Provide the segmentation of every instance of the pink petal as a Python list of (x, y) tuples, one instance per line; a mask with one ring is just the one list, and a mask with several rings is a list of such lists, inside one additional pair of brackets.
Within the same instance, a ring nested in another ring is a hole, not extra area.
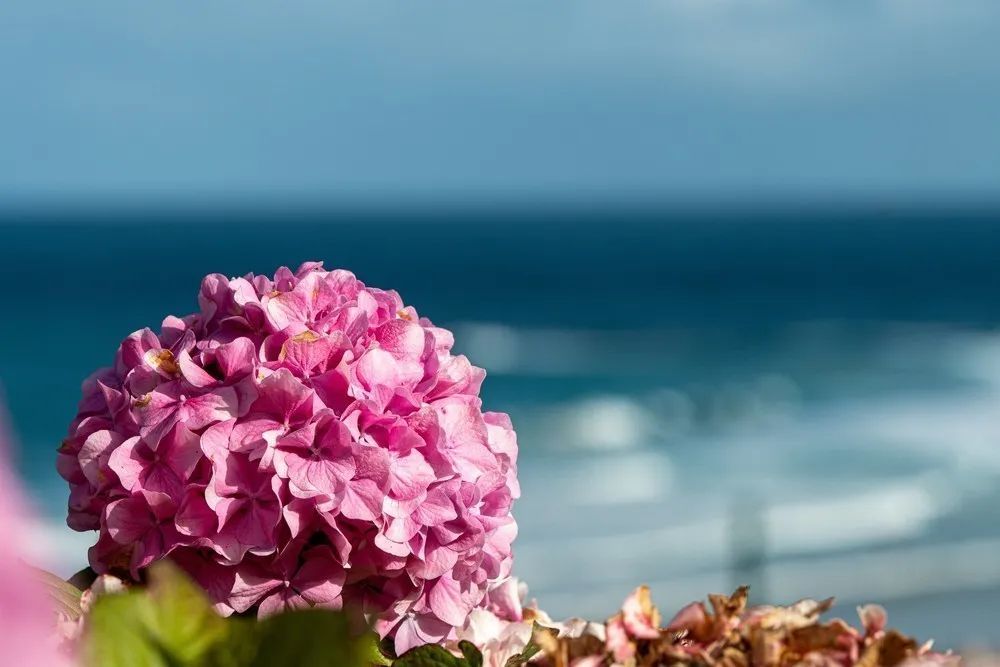
[(428, 644), (439, 644), (453, 632), (453, 626), (436, 618), (429, 614), (419, 614), (406, 616), (398, 627), (394, 640), (394, 647), (397, 655), (401, 655), (412, 648)]
[(502, 582), (491, 587), (487, 597), (491, 610), (501, 618), (513, 622), (521, 621), (523, 617), (522, 600), (522, 594), (520, 582), (515, 577), (509, 577)]
[(293, 323), (304, 324), (308, 318), (308, 314), (306, 301), (300, 294), (293, 292), (287, 292), (268, 299), (265, 308), (268, 321), (274, 331), (281, 331)]
[(155, 527), (157, 520), (147, 502), (140, 496), (131, 496), (126, 498), (111, 502), (106, 509), (106, 524), (109, 535), (115, 542), (125, 545), (137, 542), (149, 531)]
[(283, 478), (288, 478), (288, 461), (292, 458), (299, 460), (304, 456), (308, 456), (316, 437), (317, 422), (313, 421), (290, 433), (278, 436), (275, 441), (274, 465), (276, 473)]
[(392, 354), (387, 351), (377, 348), (368, 351), (359, 359), (354, 368), (357, 377), (361, 384), (366, 390), (370, 391), (379, 386), (393, 386), (400, 383), (400, 371), (398, 362)]
[(292, 540), (294, 540), (307, 529), (311, 529), (315, 521), (316, 510), (313, 502), (308, 500), (294, 499), (282, 507), (282, 516), (290, 531)]
[(254, 412), (270, 416), (281, 422), (290, 421), (294, 415), (309, 417), (300, 414), (306, 410), (313, 395), (312, 390), (305, 385), (287, 369), (281, 368), (261, 380), (259, 384), (259, 397), (253, 407)]
[(369, 479), (356, 479), (347, 484), (344, 491), (344, 496), (340, 506), (341, 512), (346, 518), (365, 521), (371, 521), (381, 516), (383, 500), (385, 495), (374, 481)]
[(304, 375), (311, 374), (315, 369), (322, 373), (328, 366), (328, 362), (335, 351), (344, 349), (349, 344), (338, 331), (339, 338), (335, 340), (327, 336), (315, 333), (307, 329), (301, 333), (295, 335), (284, 342), (278, 358), (284, 364), (298, 373)]
[(400, 500), (387, 495), (383, 501), (382, 511), (386, 516), (398, 518), (410, 517), (416, 513), (425, 500), (425, 494), (420, 494), (413, 498)]
[(136, 490), (142, 493), (160, 493), (172, 497), (179, 497), (183, 490), (184, 481), (168, 466), (162, 463), (148, 462), (141, 475), (141, 484)]
[(155, 390), (132, 402), (132, 412), (137, 422), (140, 426), (140, 433), (149, 445), (155, 449), (159, 441), (177, 422), (179, 418), (179, 399), (183, 392), (176, 381), (158, 386)]
[(230, 381), (248, 374), (252, 371), (257, 363), (257, 355), (256, 348), (250, 339), (242, 337), (220, 346), (215, 350), (216, 360), (226, 380)]
[(241, 544), (251, 549), (260, 548), (274, 548), (274, 530), (280, 518), (280, 508), (276, 501), (272, 504), (265, 504), (260, 502), (248, 500), (241, 500), (233, 503), (227, 507), (228, 515), (225, 519), (224, 529), (230, 534)]
[(434, 471), (418, 451), (413, 450), (404, 456), (393, 458), (390, 462), (390, 471), (389, 488), (395, 498), (404, 499), (410, 499), (425, 494), (430, 483), (435, 480)]
[(480, 368), (473, 366), (465, 356), (459, 355), (446, 360), (439, 368), (434, 386), (427, 393), (427, 400), (431, 401), (458, 394), (465, 394), (478, 395), (482, 383), (485, 377), (485, 371)]
[(450, 497), (440, 486), (428, 491), (426, 498), (415, 510), (414, 517), (419, 523), (425, 526), (434, 526), (457, 518), (458, 514)]
[(145, 465), (145, 458), (135, 449), (141, 442), (138, 436), (127, 440), (112, 452), (107, 462), (109, 468), (117, 475), (123, 488), (128, 491), (138, 490), (140, 477)]
[(244, 613), (266, 595), (284, 585), (283, 581), (275, 577), (272, 573), (268, 572), (257, 566), (251, 565), (245, 565), (236, 568), (232, 590), (228, 602), (237, 613)]
[(271, 616), (288, 611), (292, 611), (298, 609), (305, 609), (310, 606), (308, 602), (293, 590), (282, 583), (282, 586), (262, 600), (258, 609), (258, 618), (262, 619)]
[(179, 410), (181, 420), (190, 430), (198, 430), (216, 422), (227, 420), (236, 416), (238, 405), (238, 397), (233, 387), (219, 387), (206, 394), (189, 398), (184, 402)]
[(352, 551), (352, 543), (344, 534), (337, 525), (335, 518), (324, 512), (323, 517), (325, 524), (323, 531), (331, 544), (331, 549), (337, 562), (344, 564), (348, 564), (350, 555)]
[(391, 540), (382, 533), (378, 533), (375, 537), (373, 541), (376, 547), (386, 553), (394, 556), (403, 557), (411, 555), (411, 548), (406, 544)]
[(329, 608), (339, 608), (341, 604), (341, 594), (345, 579), (345, 572), (342, 566), (338, 563), (335, 555), (329, 547), (319, 546), (311, 549), (303, 555), (303, 564), (293, 578), (292, 583), (293, 588), (306, 600), (313, 605), (319, 605)]
[(352, 441), (350, 432), (335, 416), (318, 421), (315, 429), (302, 429), (293, 436), (286, 437), (278, 442), (276, 458), (282, 458), (282, 463), (275, 466), (280, 475), (282, 468), (286, 468), (288, 477), (296, 488), (306, 491), (308, 496), (323, 495), (333, 498), (355, 474), (356, 468), (350, 445)]
[(350, 394), (350, 384), (347, 377), (339, 370), (335, 369), (311, 378), (311, 383), (316, 393), (324, 404), (339, 414), (343, 412), (346, 407), (352, 403), (354, 399)]
[(388, 322), (377, 329), (374, 334), (381, 347), (400, 359), (420, 359), (427, 350), (427, 336), (425, 330), (419, 324), (401, 319), (396, 319)]
[(363, 479), (370, 480), (380, 487), (388, 483), (390, 470), (390, 458), (388, 452), (376, 446), (360, 445), (355, 445), (352, 449), (356, 467), (355, 479)]
[(479, 412), (478, 399), (469, 399), (465, 397), (452, 397), (435, 403), (440, 425), (446, 436), (443, 452), (455, 466), (464, 479), (474, 480), (481, 474), (498, 470), (496, 458), (486, 445), (488, 438), (485, 424)]
[(438, 414), (439, 424), (447, 435), (452, 447), (463, 446), (469, 444), (484, 444), (488, 441), (486, 425), (479, 411), (479, 399), (465, 396), (460, 396), (439, 400), (433, 404)]
[(418, 523), (407, 517), (408, 518), (394, 518), (389, 521), (384, 532), (386, 537), (394, 542), (403, 543), (407, 542), (415, 535), (419, 532), (422, 526)]
[(223, 496), (231, 496), (248, 497), (254, 495), (261, 497), (276, 498), (271, 490), (273, 475), (267, 470), (262, 471), (256, 463), (250, 460), (247, 455), (231, 451), (225, 454), (213, 458), (213, 472), (211, 486), (216, 493)]
[(334, 496), (345, 483), (345, 478), (349, 478), (353, 470), (353, 463), (349, 458), (334, 460), (315, 460), (307, 459), (297, 455), (287, 456), (288, 477), (298, 488), (304, 490), (312, 496), (319, 495)]
[(144, 363), (144, 359), (146, 352), (152, 349), (159, 349), (161, 346), (158, 338), (154, 332), (148, 328), (144, 328), (129, 335), (121, 344), (120, 349), (121, 361), (123, 366), (128, 369), (132, 369)]
[(204, 431), (199, 440), (200, 447), (203, 453), (211, 459), (224, 454), (229, 450), (231, 436), (234, 430), (236, 419), (232, 419), (214, 424)]
[(165, 464), (183, 480), (188, 479), (203, 456), (198, 436), (183, 426), (178, 425), (168, 436), (161, 441), (157, 453)]
[(190, 353), (186, 351), (182, 351), (177, 357), (177, 363), (180, 369), (180, 373), (185, 380), (194, 387), (201, 388), (205, 388), (217, 383), (217, 379), (207, 372), (192, 359)]
[(202, 281), (198, 299), (201, 312), (206, 320), (211, 321), (224, 305), (229, 296), (229, 282), (225, 275), (219, 274), (209, 274)]
[(182, 534), (188, 536), (202, 537), (214, 534), (218, 527), (219, 518), (208, 505), (205, 499), (205, 486), (190, 486), (185, 490), (184, 495), (174, 520), (177, 530)]
[(428, 541), (425, 551), (425, 555), (422, 567), (419, 572), (419, 576), (429, 580), (439, 577), (451, 571), (458, 561), (458, 553), (446, 546), (440, 545), (432, 536)]
[(476, 480), (482, 475), (498, 472), (496, 457), (483, 445), (477, 444), (467, 444), (465, 445), (444, 450), (446, 455), (463, 478), (469, 480)]
[(232, 430), (229, 442), (229, 449), (236, 452), (248, 453), (255, 458), (260, 458), (262, 454), (268, 447), (268, 437), (276, 437), (285, 431), (282, 424), (270, 417), (257, 417), (236, 422)]
[(430, 585), (430, 592), (428, 596), (428, 603), (432, 611), (437, 618), (456, 627), (463, 625), (471, 607), (466, 603), (461, 590), (461, 584), (446, 574)]
[(509, 417), (506, 413), (490, 412), (483, 412), (483, 418), (487, 426), (488, 443), (491, 450), (496, 453), (504, 454), (512, 461), (516, 460), (517, 452), (517, 438)]

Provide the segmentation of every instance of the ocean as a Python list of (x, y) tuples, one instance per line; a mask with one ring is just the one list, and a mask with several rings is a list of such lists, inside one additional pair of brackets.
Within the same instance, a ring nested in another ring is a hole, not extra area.
[(519, 434), (523, 496), (514, 509), (520, 525), (515, 570), (552, 615), (608, 615), (636, 583), (650, 583), (663, 611), (749, 581), (755, 602), (789, 602), (802, 596), (839, 596), (838, 612), (849, 616), (855, 604), (878, 600), (889, 608), (891, 622), (949, 648), (996, 643), (993, 622), (1000, 613), (1000, 209), (964, 207), (831, 206), (716, 207), (598, 206), (467, 206), (399, 208), (60, 208), (0, 211), (0, 276), (5, 301), (0, 329), (0, 378), (20, 445), (19, 469), (42, 517), (34, 549), (40, 562), (66, 574), (83, 565), (89, 538), (62, 527), (67, 490), (54, 469), (54, 453), (74, 412), (82, 378), (111, 360), (119, 340), (139, 328), (194, 311), (200, 277), (212, 271), (236, 276), (314, 260), (352, 270), (369, 285), (395, 289), (424, 316), (455, 331), (458, 349), (489, 372), (482, 394), (487, 408), (510, 412)]

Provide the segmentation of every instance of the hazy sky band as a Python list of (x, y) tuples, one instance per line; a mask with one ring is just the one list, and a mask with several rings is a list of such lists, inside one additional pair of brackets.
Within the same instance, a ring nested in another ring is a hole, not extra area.
[(0, 107), (0, 194), (7, 196), (102, 194), (108, 196), (222, 194), (341, 196), (362, 194), (541, 195), (582, 191), (612, 196), (633, 193), (710, 196), (762, 192), (778, 195), (920, 193), (990, 196), (999, 193), (1000, 47), (994, 37), (1000, 6), (987, 0), (844, 0), (840, 2), (785, 2), (777, 0), (690, 0), (674, 2), (326, 2), (273, 3), (227, 0), (204, 4), (97, 2), (82, 4), (9, 0), (0, 11), (0, 57), (5, 64), (5, 102)]

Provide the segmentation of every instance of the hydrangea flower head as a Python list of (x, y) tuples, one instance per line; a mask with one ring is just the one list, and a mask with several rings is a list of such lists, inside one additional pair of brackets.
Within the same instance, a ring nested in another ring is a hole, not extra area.
[(405, 306), (396, 292), (367, 287), (351, 273), (308, 262), (294, 272), (282, 267), (273, 277), (209, 275), (202, 281), (197, 314), (165, 318), (159, 335), (146, 328), (123, 340), (112, 367), (98, 371), (85, 382), (79, 411), (59, 452), (59, 472), (70, 484), (68, 524), (74, 529), (99, 531), (89, 559), (96, 572), (138, 576), (152, 561), (170, 557), (206, 587), (220, 611), (271, 613), (288, 607), (353, 605), (371, 616), (382, 636), (395, 636), (398, 651), (417, 643), (452, 639), (472, 609), (485, 605), (487, 591), (509, 575), (516, 525), (509, 511), (519, 492), (516, 474), (517, 439), (506, 414), (483, 412), (478, 392), (485, 373), (451, 351), (454, 337)]

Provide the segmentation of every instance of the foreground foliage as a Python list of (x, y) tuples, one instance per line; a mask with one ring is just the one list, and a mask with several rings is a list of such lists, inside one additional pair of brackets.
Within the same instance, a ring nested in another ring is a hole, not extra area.
[[(886, 627), (886, 613), (875, 604), (859, 608), (860, 629), (838, 619), (822, 620), (833, 601), (804, 600), (786, 607), (748, 607), (746, 587), (729, 596), (711, 595), (708, 603), (691, 603), (664, 624), (645, 587), (639, 587), (626, 599), (620, 612), (602, 624), (575, 618), (557, 623), (534, 605), (522, 607), (516, 599), (515, 620), (504, 620), (488, 610), (475, 610), (453, 641), (414, 647), (398, 657), (392, 654), (392, 643), (381, 642), (360, 617), (316, 607), (288, 611), (258, 621), (251, 617), (220, 617), (203, 591), (172, 564), (163, 562), (149, 569), (148, 585), (126, 589), (115, 579), (101, 576), (84, 592), (45, 573), (38, 573), (59, 615), (65, 653), (83, 667), (259, 667), (269, 665), (360, 667), (522, 667), (529, 663), (543, 667), (645, 667), (673, 665), (733, 667), (806, 665), (820, 667), (885, 667), (956, 664), (957, 656), (932, 652), (930, 643), (922, 644)], [(518, 590), (513, 580), (509, 592)]]
[[(387, 663), (378, 650), (376, 635), (353, 625), (346, 614), (322, 609), (305, 609), (286, 612), (261, 621), (238, 617), (223, 618), (214, 611), (203, 591), (170, 564), (162, 563), (150, 568), (148, 586), (102, 595), (87, 608), (85, 592), (75, 605), (77, 617), (64, 616), (64, 624), (79, 624), (80, 633), (68, 632), (67, 651), (86, 667), (261, 667), (275, 665), (300, 665), (304, 667), (356, 667)], [(61, 606), (62, 611), (75, 607), (71, 604)]]

